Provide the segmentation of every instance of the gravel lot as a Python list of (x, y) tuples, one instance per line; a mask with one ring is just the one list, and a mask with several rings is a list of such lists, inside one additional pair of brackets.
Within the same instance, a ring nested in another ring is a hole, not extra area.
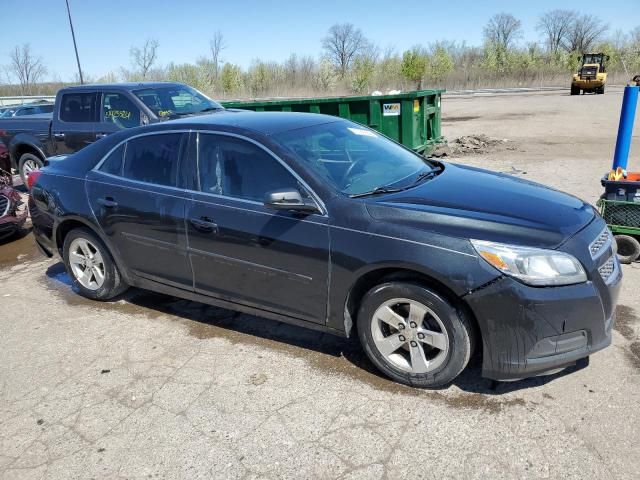
[[(61, 262), (40, 257), (28, 236), (0, 246), (0, 476), (5, 479), (76, 478), (493, 478), (638, 478), (640, 465), (640, 306), (636, 307), (640, 281), (639, 264), (627, 266), (612, 347), (592, 356), (589, 367), (577, 367), (553, 376), (498, 384), (479, 378), (479, 365), (471, 365), (454, 385), (442, 391), (420, 391), (398, 385), (378, 376), (355, 342), (152, 293), (132, 291), (119, 301), (104, 304), (87, 301), (72, 292)], [(563, 189), (595, 203), (600, 193), (599, 177), (610, 167), (620, 107), (621, 89), (609, 88), (606, 95), (571, 97), (565, 93), (463, 97), (445, 97), (443, 132), (449, 138), (480, 133), (506, 140), (487, 153), (452, 160), (512, 173)], [(630, 166), (640, 168), (639, 139)]]

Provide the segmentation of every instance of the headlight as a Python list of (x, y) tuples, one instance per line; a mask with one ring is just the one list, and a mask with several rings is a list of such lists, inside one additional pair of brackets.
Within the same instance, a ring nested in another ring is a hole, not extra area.
[(477, 240), (470, 240), (479, 255), (490, 264), (500, 271), (518, 279), (527, 284), (535, 286), (556, 286), (580, 283), (586, 281), (587, 277), (583, 267), (575, 257), (560, 251), (524, 247)]

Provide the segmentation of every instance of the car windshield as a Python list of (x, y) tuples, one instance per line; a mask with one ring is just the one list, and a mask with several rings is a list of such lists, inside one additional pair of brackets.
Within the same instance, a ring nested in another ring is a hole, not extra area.
[(346, 195), (357, 196), (409, 188), (431, 171), (439, 170), (436, 165), (370, 129), (354, 123), (345, 121), (337, 121), (289, 131), (274, 135), (275, 139), (302, 160), (304, 164), (319, 174), (338, 190)]
[(178, 116), (194, 114), (206, 111), (213, 111), (223, 109), (219, 104), (193, 88), (186, 86), (161, 86), (136, 90), (133, 92), (154, 114), (160, 118), (174, 118)]

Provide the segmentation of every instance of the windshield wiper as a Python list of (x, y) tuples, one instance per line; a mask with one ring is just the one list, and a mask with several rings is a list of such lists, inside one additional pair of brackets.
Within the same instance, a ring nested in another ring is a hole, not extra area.
[(211, 106), (213, 107), (208, 107), (197, 112), (197, 113), (201, 113), (214, 111), (225, 110), (223, 109), (225, 108), (221, 107)]
[(441, 172), (442, 168), (440, 167), (434, 167), (433, 169), (424, 171), (418, 174), (415, 179), (412, 185), (414, 185), (426, 179), (430, 179), (434, 177)]
[(370, 191), (354, 194), (349, 195), (351, 198), (355, 198), (380, 194), (389, 193), (393, 193), (401, 191), (407, 188), (393, 188), (381, 186), (382, 187), (377, 187)]

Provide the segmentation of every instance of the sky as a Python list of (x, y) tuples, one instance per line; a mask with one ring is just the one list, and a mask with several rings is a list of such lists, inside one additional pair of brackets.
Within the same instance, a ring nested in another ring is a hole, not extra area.
[[(185, 0), (179, 1), (155, 0), (69, 0), (83, 72), (94, 78), (119, 70), (121, 66), (130, 67), (130, 47), (144, 43), (148, 37), (159, 41), (158, 60), (159, 64), (192, 62), (209, 53), (209, 41), (216, 30), (222, 31), (227, 45), (221, 59), (246, 67), (255, 59), (282, 61), (292, 53), (317, 57), (321, 52), (321, 42), (329, 27), (336, 23), (350, 22), (359, 27), (368, 38), (383, 48), (392, 46), (401, 51), (417, 44), (427, 44), (439, 40), (453, 40), (473, 45), (481, 44), (483, 26), (494, 13), (509, 12), (522, 21), (525, 41), (540, 40), (535, 28), (539, 14), (560, 7), (597, 15), (609, 24), (612, 32), (619, 29), (626, 32), (640, 24), (640, 0), (525, 1), (467, 0), (371, 0), (365, 1), (341, 0)], [(43, 57), (50, 79), (71, 81), (77, 70), (64, 0), (0, 0), (3, 19), (0, 31), (0, 69), (4, 71), (9, 61), (9, 53), (15, 45), (29, 43), (34, 54)]]

